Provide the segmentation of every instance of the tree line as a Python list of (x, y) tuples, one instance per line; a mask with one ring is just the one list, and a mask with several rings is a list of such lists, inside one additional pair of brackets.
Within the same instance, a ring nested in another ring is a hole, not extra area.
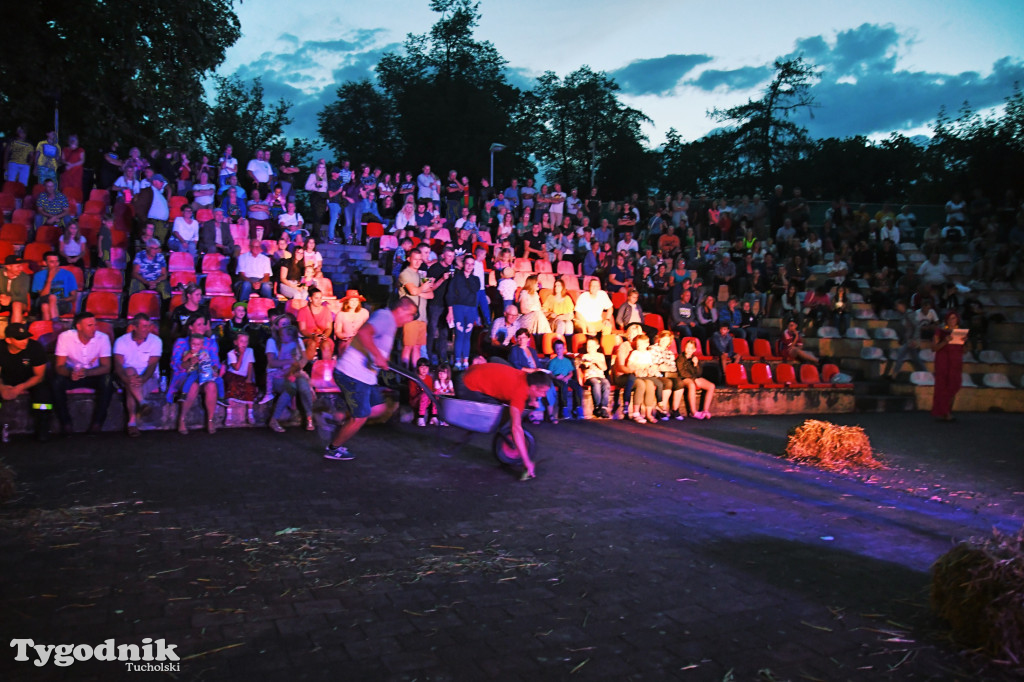
[[(313, 151), (326, 144), (335, 158), (376, 164), (388, 171), (416, 169), (429, 162), (476, 178), (488, 176), (490, 144), (501, 143), (506, 149), (494, 156), (497, 182), (537, 175), (585, 190), (596, 184), (605, 198), (676, 190), (713, 195), (765, 193), (776, 184), (804, 187), (804, 196), (862, 201), (942, 202), (954, 191), (981, 187), (992, 196), (1022, 186), (1024, 170), (1024, 94), (1016, 86), (999, 114), (983, 118), (966, 103), (955, 116), (939, 111), (930, 140), (924, 143), (896, 133), (879, 142), (860, 137), (814, 139), (796, 121), (796, 113), (819, 106), (812, 96), (819, 70), (799, 56), (775, 61), (772, 82), (747, 103), (707, 114), (721, 126), (699, 139), (687, 140), (671, 128), (664, 143), (654, 148), (642, 129), (649, 117), (623, 103), (616, 80), (585, 65), (564, 76), (548, 71), (526, 90), (509, 82), (506, 60), (493, 45), (474, 36), (482, 14), (473, 0), (428, 0), (438, 18), (427, 33), (408, 35), (401, 49), (382, 56), (374, 78), (340, 83), (333, 100), (318, 113), (319, 140), (284, 137), (293, 104), (285, 100), (265, 102), (262, 82), (212, 75), (242, 31), (231, 0), (187, 0), (143, 7), (125, 0), (85, 0), (77, 4), (30, 3), (19, 16), (22, 24), (0, 48), (0, 123), (6, 131), (26, 122), (42, 136), (59, 108), (62, 131), (75, 131), (89, 148), (106, 147), (114, 138), (133, 144), (215, 152), (232, 143), (238, 158), (249, 158), (255, 149), (291, 150), (300, 163), (309, 163)], [(215, 95), (210, 102), (204, 95), (206, 78), (213, 78)]]

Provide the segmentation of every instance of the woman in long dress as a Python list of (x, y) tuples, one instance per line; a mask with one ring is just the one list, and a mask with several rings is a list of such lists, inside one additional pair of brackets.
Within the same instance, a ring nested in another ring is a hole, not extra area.
[(963, 352), (963, 336), (953, 334), (960, 322), (958, 313), (951, 311), (945, 317), (944, 325), (935, 330), (933, 348), (935, 353), (934, 368), (935, 380), (931, 413), (937, 420), (950, 422), (955, 420), (951, 413), (956, 394), (960, 390), (962, 382)]

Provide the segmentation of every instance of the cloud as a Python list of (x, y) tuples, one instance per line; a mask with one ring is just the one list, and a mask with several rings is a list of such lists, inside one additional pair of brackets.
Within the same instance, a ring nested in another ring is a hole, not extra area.
[(251, 61), (238, 67), (234, 75), (246, 80), (258, 77), (262, 79), (266, 101), (272, 102), (282, 98), (292, 103), (290, 114), (294, 121), (286, 131), (287, 136), (317, 137), (317, 113), (334, 99), (338, 85), (350, 80), (373, 79), (377, 65), (384, 53), (400, 48), (398, 43), (380, 44), (381, 39), (388, 34), (385, 28), (353, 30), (342, 38), (327, 40), (302, 40), (289, 33), (282, 33), (277, 39), (288, 46), (288, 51), (267, 51)]
[(663, 96), (672, 94), (682, 78), (693, 69), (712, 60), (712, 56), (701, 54), (671, 54), (658, 58), (635, 60), (623, 67), (608, 74), (618, 83), (623, 93), (630, 95), (654, 95)]
[(712, 91), (719, 87), (723, 87), (729, 90), (746, 90), (754, 87), (770, 79), (772, 75), (772, 69), (768, 66), (746, 66), (730, 70), (720, 70), (708, 69), (703, 71), (697, 78), (686, 81), (686, 85), (692, 85), (703, 90)]
[(856, 28), (838, 32), (832, 40), (820, 35), (803, 38), (796, 42), (796, 50), (789, 57), (801, 55), (822, 70), (820, 79), (811, 90), (818, 106), (813, 113), (801, 112), (797, 119), (815, 137), (866, 135), (904, 130), (926, 125), (935, 119), (941, 106), (954, 113), (966, 99), (977, 110), (1000, 104), (1011, 92), (1015, 82), (1024, 80), (1024, 63), (1007, 57), (994, 63), (990, 74), (985, 75), (972, 71), (953, 74), (897, 69), (897, 63), (901, 50), (910, 42), (894, 26), (865, 23)]

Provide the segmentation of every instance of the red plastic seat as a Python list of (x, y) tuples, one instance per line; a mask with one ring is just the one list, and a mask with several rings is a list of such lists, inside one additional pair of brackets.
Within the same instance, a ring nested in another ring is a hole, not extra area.
[(27, 189), (25, 185), (18, 181), (6, 180), (3, 185), (2, 190), (3, 194), (10, 194), (17, 198), (24, 198), (27, 193)]
[(213, 211), (208, 208), (201, 208), (196, 211), (195, 218), (198, 222), (203, 223), (208, 221), (213, 220), (214, 216)]
[(778, 361), (782, 359), (774, 354), (770, 343), (767, 339), (755, 339), (753, 347), (753, 355), (764, 361)]
[(120, 297), (117, 293), (100, 291), (90, 293), (87, 298), (85, 306), (85, 310), (94, 314), (97, 318), (110, 320), (120, 318)]
[(562, 339), (564, 342), (564, 337), (554, 333), (545, 333), (541, 335), (541, 356), (554, 356), (554, 351), (553, 344), (556, 339)]
[(168, 202), (169, 207), (173, 209), (181, 209), (184, 205), (188, 203), (187, 197), (183, 196), (172, 196)]
[(727, 385), (739, 388), (748, 388), (752, 387), (748, 379), (746, 369), (741, 363), (729, 363), (725, 368), (725, 380)]
[(103, 291), (122, 292), (124, 287), (124, 273), (114, 268), (100, 268), (96, 270), (93, 278), (92, 287), (93, 291)]
[(755, 358), (751, 355), (749, 346), (747, 341), (744, 339), (734, 337), (733, 344), (734, 348), (734, 352), (740, 356), (742, 360), (754, 360)]
[(571, 352), (574, 354), (586, 352), (587, 335), (583, 333), (574, 333), (571, 339)]
[(34, 225), (35, 212), (31, 209), (25, 208), (21, 208), (13, 211), (11, 219), (12, 223), (20, 224), (27, 227)]
[(654, 313), (645, 313), (643, 319), (644, 324), (654, 328), (659, 332), (664, 330), (664, 320), (661, 315)]
[(169, 281), (172, 289), (178, 285), (185, 285), (191, 283), (197, 283), (197, 276), (195, 272), (179, 271), (169, 273)]
[(752, 383), (763, 388), (783, 388), (782, 384), (776, 382), (773, 377), (771, 371), (771, 367), (765, 363), (754, 363), (752, 366), (751, 377)]
[(7, 257), (14, 254), (14, 244), (10, 242), (0, 240), (0, 262)]
[(817, 367), (811, 364), (801, 364), (799, 374), (800, 382), (809, 386), (818, 387), (827, 386), (827, 384), (822, 384), (818, 369)]
[(310, 378), (310, 384), (316, 393), (337, 393), (341, 391), (334, 382), (333, 377), (334, 365), (333, 361), (320, 359), (314, 361)]
[(579, 278), (575, 276), (567, 275), (564, 274), (559, 277), (566, 287), (567, 292), (577, 292), (577, 296), (580, 289), (580, 285)]
[(68, 198), (69, 202), (78, 205), (82, 205), (83, 201), (83, 190), (79, 187), (73, 186), (64, 188), (62, 192), (66, 198)]
[(74, 265), (65, 265), (60, 268), (69, 272), (75, 277), (79, 292), (85, 289), (85, 276), (82, 268)]
[(81, 215), (79, 218), (79, 228), (83, 235), (85, 234), (87, 230), (91, 230), (96, 231), (102, 226), (102, 217), (97, 214), (86, 214)]
[(90, 199), (90, 200), (86, 202), (83, 210), (83, 214), (90, 214), (101, 215), (106, 209), (108, 205), (104, 202)]
[(180, 271), (184, 271), (195, 272), (195, 261), (193, 256), (186, 252), (171, 252), (169, 259), (169, 272)]
[(384, 232), (383, 224), (372, 222), (366, 224), (366, 232), (367, 238), (375, 238), (383, 236)]
[(21, 257), (26, 261), (35, 265), (35, 271), (42, 267), (45, 254), (53, 250), (50, 244), (44, 243), (34, 242), (26, 245)]
[(552, 265), (547, 259), (542, 259), (538, 260), (534, 263), (534, 272), (539, 273), (553, 273)]
[(29, 332), (32, 336), (32, 338), (38, 341), (42, 336), (53, 333), (53, 323), (49, 320), (37, 320), (30, 323), (29, 328)]
[(334, 299), (333, 281), (326, 277), (318, 277), (315, 281), (316, 287), (323, 295), (325, 299)]
[(205, 292), (207, 296), (233, 296), (232, 281), (231, 276), (224, 272), (218, 271), (207, 274), (205, 282)]
[(556, 272), (560, 274), (575, 276), (577, 274), (573, 263), (565, 260), (558, 261)]
[(133, 293), (129, 298), (127, 315), (129, 319), (140, 313), (144, 313), (155, 319), (160, 319), (160, 307), (161, 299), (159, 293), (150, 291)]
[(851, 383), (836, 383), (832, 382), (832, 378), (841, 372), (837, 365), (829, 363), (822, 366), (822, 381), (826, 386), (836, 388), (852, 388), (855, 386)]
[(129, 237), (127, 232), (115, 229), (111, 231), (111, 248), (127, 248), (129, 240)]
[(45, 243), (51, 246), (55, 246), (62, 233), (61, 228), (55, 225), (41, 225), (36, 231), (34, 242)]
[(201, 270), (203, 273), (222, 272), (226, 272), (228, 258), (222, 254), (216, 253), (208, 253), (203, 256), (201, 264)]
[(105, 205), (109, 205), (110, 196), (108, 190), (98, 189), (92, 189), (89, 194), (88, 201), (99, 201)]
[(235, 301), (234, 296), (214, 296), (210, 301), (210, 310), (212, 318), (219, 321), (230, 319), (232, 315), (232, 308)]
[(260, 323), (265, 322), (269, 322), (270, 317), (269, 312), (276, 307), (277, 302), (273, 299), (260, 297), (250, 298), (247, 304), (249, 321)]
[(26, 225), (17, 223), (8, 223), (0, 227), (0, 240), (9, 241), (18, 244), (23, 244), (27, 242), (28, 236), (28, 229)]
[(533, 261), (527, 258), (519, 257), (514, 260), (513, 270), (516, 272), (526, 272), (528, 273), (533, 272)]
[(803, 388), (807, 385), (797, 381), (795, 370), (793, 366), (787, 363), (781, 363), (775, 366), (775, 378), (778, 383), (790, 388)]

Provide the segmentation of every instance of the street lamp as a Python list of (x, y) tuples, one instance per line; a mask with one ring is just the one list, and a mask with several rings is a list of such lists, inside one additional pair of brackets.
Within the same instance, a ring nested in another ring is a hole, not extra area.
[(493, 192), (494, 182), (494, 155), (496, 152), (500, 152), (506, 149), (506, 145), (499, 143), (492, 143), (490, 146), (490, 184)]

